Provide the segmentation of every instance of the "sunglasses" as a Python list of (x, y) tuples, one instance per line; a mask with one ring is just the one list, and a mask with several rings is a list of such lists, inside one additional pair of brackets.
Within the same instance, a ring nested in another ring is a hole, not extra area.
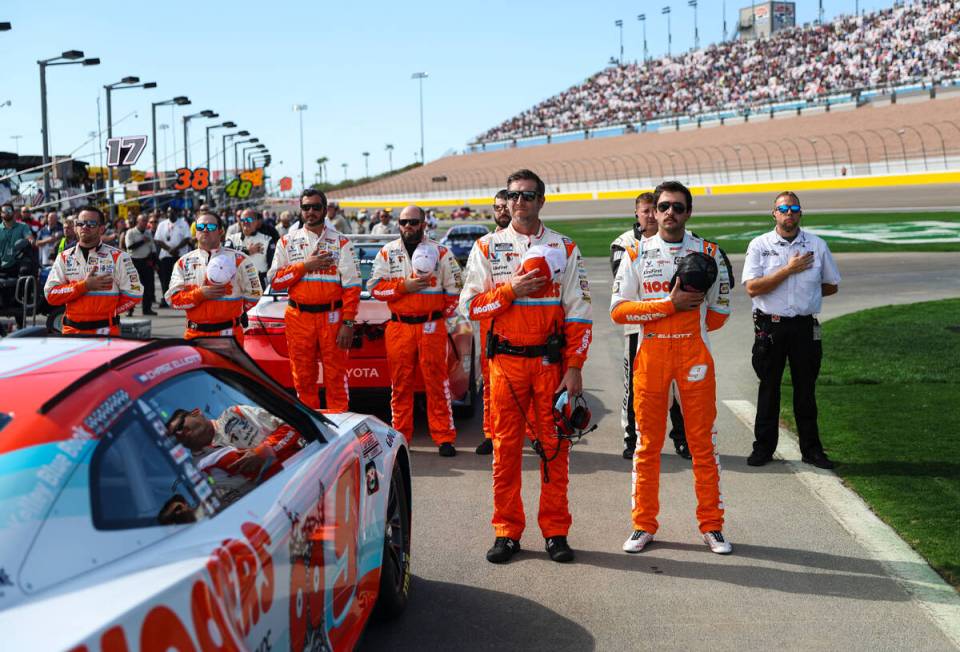
[(216, 223), (196, 223), (196, 230), (199, 232), (207, 231), (208, 232), (213, 232), (219, 229), (219, 225)]
[(246, 218), (241, 218), (242, 223), (253, 223), (255, 220), (255, 218), (249, 217), (244, 217)]
[(797, 213), (803, 212), (800, 205), (780, 205), (775, 208), (782, 214), (787, 214), (788, 212)]
[(421, 221), (422, 220), (414, 218), (415, 219), (401, 219), (397, 221), (400, 226), (416, 226), (420, 225)]
[(495, 212), (504, 212), (508, 210), (508, 207), (505, 205), (496, 205), (492, 207)]
[(322, 204), (318, 203), (314, 203), (310, 204), (301, 204), (301, 209), (304, 213), (312, 210), (317, 211), (325, 211), (326, 207)]
[(95, 229), (100, 227), (101, 225), (100, 221), (96, 220), (92, 220), (80, 221), (79, 220), (75, 223), (77, 228), (84, 228)]
[(665, 201), (657, 204), (657, 211), (661, 213), (665, 213), (672, 208), (675, 213), (681, 214), (686, 212), (686, 205), (682, 202), (669, 202)]
[(539, 193), (534, 191), (507, 191), (507, 201), (516, 201), (521, 198), (525, 201), (532, 202), (539, 196)]

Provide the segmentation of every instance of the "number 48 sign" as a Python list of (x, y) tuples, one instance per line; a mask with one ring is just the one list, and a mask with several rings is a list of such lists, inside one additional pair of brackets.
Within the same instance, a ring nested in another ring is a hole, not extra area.
[(131, 137), (117, 137), (111, 138), (106, 141), (107, 151), (107, 167), (131, 166), (135, 164), (144, 150), (147, 142), (147, 136), (133, 136)]

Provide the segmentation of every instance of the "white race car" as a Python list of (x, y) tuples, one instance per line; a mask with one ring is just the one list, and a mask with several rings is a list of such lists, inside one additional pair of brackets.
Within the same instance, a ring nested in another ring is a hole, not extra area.
[(154, 651), (352, 649), (374, 610), (391, 617), (403, 611), (410, 589), (411, 494), (409, 454), (404, 436), (372, 417), (355, 414), (323, 416), (303, 406), (263, 374), (231, 339), (132, 341), (115, 339), (10, 337), (0, 340), (0, 630), (3, 650)]

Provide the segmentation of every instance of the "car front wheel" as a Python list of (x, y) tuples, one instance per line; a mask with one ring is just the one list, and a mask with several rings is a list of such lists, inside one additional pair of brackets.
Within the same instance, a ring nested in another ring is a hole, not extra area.
[(376, 610), (377, 617), (381, 619), (392, 619), (400, 615), (405, 608), (409, 598), (411, 579), (411, 520), (404, 475), (399, 465), (395, 463), (393, 470), (388, 498), (379, 594)]

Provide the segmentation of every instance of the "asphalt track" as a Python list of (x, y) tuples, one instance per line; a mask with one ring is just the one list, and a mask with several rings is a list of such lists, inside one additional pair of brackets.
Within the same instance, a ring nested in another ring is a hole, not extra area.
[[(622, 335), (607, 317), (611, 275), (606, 260), (589, 259), (588, 266), (594, 297), (595, 335), (585, 372), (585, 387), (599, 428), (571, 453), (570, 504), (574, 522), (569, 538), (578, 555), (574, 564), (561, 565), (548, 561), (536, 523), (539, 460), (528, 450), (524, 460), (523, 494), (529, 526), (522, 541), (523, 551), (507, 566), (490, 565), (483, 556), (492, 542), (490, 459), (472, 453), (481, 436), (480, 417), (458, 421), (458, 457), (439, 458), (419, 414), (413, 446), (414, 495), (413, 580), (410, 606), (399, 620), (369, 626), (361, 649), (556, 650), (684, 649), (739, 650), (747, 649), (946, 650), (956, 649), (905, 591), (836, 520), (784, 461), (757, 469), (745, 465), (753, 434), (721, 403), (726, 399), (756, 400), (756, 380), (748, 359), (752, 338), (748, 299), (738, 284), (733, 294), (733, 317), (712, 339), (718, 370), (718, 423), (723, 491), (727, 505), (725, 533), (735, 546), (732, 556), (713, 555), (701, 541), (694, 517), (695, 504), (689, 462), (675, 455), (668, 439), (662, 461), (660, 530), (654, 543), (640, 555), (627, 555), (619, 548), (630, 532), (630, 462), (622, 459), (618, 412), (621, 396)], [(843, 278), (840, 294), (825, 300), (823, 319), (875, 306), (960, 296), (960, 253), (841, 254), (836, 257)], [(182, 316), (164, 309), (154, 321), (154, 335), (181, 334)], [(381, 404), (357, 405), (386, 418)], [(743, 256), (732, 256), (738, 280)]]

